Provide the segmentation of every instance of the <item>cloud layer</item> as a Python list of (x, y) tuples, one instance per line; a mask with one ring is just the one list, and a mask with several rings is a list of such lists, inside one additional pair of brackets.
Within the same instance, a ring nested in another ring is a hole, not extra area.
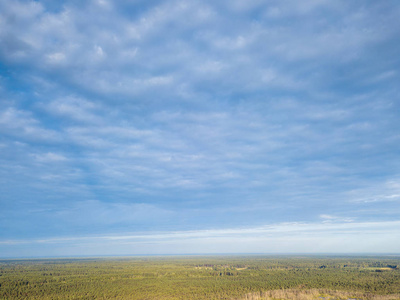
[[(0, 181), (1, 197), (0, 240), (35, 239), (139, 232), (200, 230), (267, 226), (289, 222), (326, 222), (330, 220), (371, 224), (398, 221), (400, 194), (400, 141), (399, 96), (400, 6), (392, 2), (358, 1), (240, 1), (221, 2), (209, 1), (85, 1), (5, 1), (0, 2)], [(392, 251), (389, 240), (388, 247), (378, 251)]]
[(201, 253), (208, 254), (222, 253), (226, 254), (245, 253), (289, 254), (306, 253), (368, 253), (398, 253), (400, 221), (391, 222), (366, 222), (362, 223), (352, 222), (343, 223), (337, 222), (311, 223), (288, 223), (272, 224), (267, 226), (250, 228), (221, 229), (193, 231), (151, 232), (120, 235), (106, 235), (22, 240), (8, 240), (0, 242), (0, 248), (5, 250), (4, 255), (13, 257), (16, 248), (25, 256), (44, 256), (40, 251), (45, 246), (47, 250), (47, 255), (55, 256), (68, 255), (74, 256), (85, 255), (128, 255), (197, 254)]

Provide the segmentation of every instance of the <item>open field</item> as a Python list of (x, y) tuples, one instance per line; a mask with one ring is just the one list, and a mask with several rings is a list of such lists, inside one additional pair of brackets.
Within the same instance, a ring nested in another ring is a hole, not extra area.
[(234, 256), (230, 257), (214, 256), (190, 256), (186, 257), (145, 257), (123, 258), (62, 259), (14, 260), (0, 260), (0, 299), (322, 299), (400, 299), (400, 257), (369, 257), (297, 256)]

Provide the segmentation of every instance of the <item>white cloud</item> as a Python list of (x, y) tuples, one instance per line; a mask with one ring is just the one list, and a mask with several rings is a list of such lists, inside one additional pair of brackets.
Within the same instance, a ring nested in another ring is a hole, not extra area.
[(400, 201), (400, 181), (397, 177), (383, 182), (374, 183), (372, 184), (370, 183), (366, 186), (362, 188), (356, 189), (349, 191), (348, 195), (350, 202), (361, 203), (388, 202), (395, 202)]
[(65, 54), (60, 52), (55, 52), (57, 53), (52, 53), (47, 55), (48, 62), (51, 64), (60, 64), (64, 62), (65, 62), (66, 58)]
[(56, 132), (56, 131), (49, 129), (43, 127), (39, 120), (35, 119), (29, 111), (20, 110), (10, 107), (4, 111), (0, 112), (0, 124), (1, 125), (0, 131), (11, 133), (16, 136), (19, 136), (25, 138), (39, 140), (57, 141), (59, 137)]
[(352, 222), (355, 220), (352, 218), (342, 217), (325, 214), (321, 214), (319, 217), (324, 220), (323, 223), (340, 222), (338, 223), (348, 222)]
[(66, 157), (61, 154), (54, 153), (50, 152), (42, 154), (36, 154), (34, 155), (35, 159), (39, 162), (59, 162), (66, 161), (67, 159)]
[(65, 98), (60, 98), (49, 103), (43, 103), (42, 106), (43, 109), (57, 116), (64, 116), (73, 120), (82, 122), (87, 123), (97, 124), (102, 123), (102, 119), (99, 115), (99, 111), (101, 112), (105, 110), (99, 105), (87, 100), (75, 97), (63, 97)]
[[(73, 244), (80, 252), (82, 247), (100, 247), (101, 251), (96, 251), (97, 255), (112, 253), (137, 254), (148, 253), (154, 254), (185, 253), (316, 253), (364, 253), (381, 252), (385, 253), (396, 252), (399, 246), (399, 234), (400, 224), (398, 220), (393, 222), (340, 223), (283, 223), (261, 227), (247, 228), (189, 231), (160, 232), (118, 235), (104, 235), (39, 239), (35, 240), (2, 240), (0, 244), (4, 247), (22, 244), (55, 244), (62, 247), (66, 244)], [(59, 255), (63, 254), (60, 247)]]
[[(159, 93), (166, 93), (172, 98), (184, 95), (180, 91), (184, 85), (187, 94), (199, 84), (207, 82), (210, 72), (215, 74), (213, 85), (224, 87), (259, 89), (266, 83), (276, 88), (307, 89), (314, 88), (309, 79), (297, 73), (306, 65), (296, 71), (290, 70), (290, 62), (318, 58), (330, 63), (333, 58), (343, 60), (346, 56), (353, 60), (370, 43), (382, 38), (383, 28), (377, 25), (371, 26), (369, 21), (373, 12), (359, 11), (347, 13), (338, 26), (330, 26), (329, 20), (323, 21), (315, 32), (307, 26), (281, 26), (260, 22), (249, 22), (245, 11), (266, 5), (258, 1), (245, 4), (231, 4), (243, 14), (238, 20), (238, 26), (230, 26), (230, 18), (211, 4), (183, 1), (175, 1), (151, 8), (135, 19), (121, 17), (115, 7), (99, 11), (98, 7), (107, 3), (93, 3), (79, 8), (67, 3), (60, 12), (45, 12), (41, 6), (31, 15), (24, 14), (22, 7), (28, 8), (30, 4), (19, 2), (19, 8), (11, 13), (18, 16), (16, 23), (9, 23), (10, 32), (29, 48), (20, 47), (24, 58), (20, 61), (45, 71), (61, 68), (68, 80), (83, 89), (102, 94), (128, 96), (147, 95), (154, 87), (168, 85), (169, 90), (160, 90)], [(280, 10), (290, 10), (310, 13), (318, 7), (338, 7), (326, 1), (308, 1), (299, 5), (294, 2), (290, 4), (275, 3)], [(259, 68), (267, 68), (276, 64), (289, 67), (286, 72), (260, 74)], [(191, 39), (187, 40), (180, 37), (184, 27)], [(333, 10), (331, 14), (345, 14), (343, 10)], [(15, 55), (16, 51), (6, 52), (5, 58)], [(362, 34), (366, 26), (370, 34)], [(207, 52), (199, 51), (205, 45)], [(4, 47), (13, 43), (9, 42)]]

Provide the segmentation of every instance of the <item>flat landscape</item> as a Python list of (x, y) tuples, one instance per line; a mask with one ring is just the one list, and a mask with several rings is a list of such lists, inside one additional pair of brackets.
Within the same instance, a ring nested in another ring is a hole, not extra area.
[(0, 260), (0, 299), (326, 299), (400, 299), (400, 256), (257, 256), (178, 256), (106, 258)]

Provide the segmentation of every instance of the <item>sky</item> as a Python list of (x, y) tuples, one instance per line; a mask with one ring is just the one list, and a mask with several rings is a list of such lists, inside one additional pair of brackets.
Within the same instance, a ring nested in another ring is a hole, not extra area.
[(284, 0), (213, 1), (205, 0), (136, 0), (40, 1), (0, 0), (0, 257), (225, 253), (400, 253), (400, 3), (396, 0), (381, 1), (365, 0)]

